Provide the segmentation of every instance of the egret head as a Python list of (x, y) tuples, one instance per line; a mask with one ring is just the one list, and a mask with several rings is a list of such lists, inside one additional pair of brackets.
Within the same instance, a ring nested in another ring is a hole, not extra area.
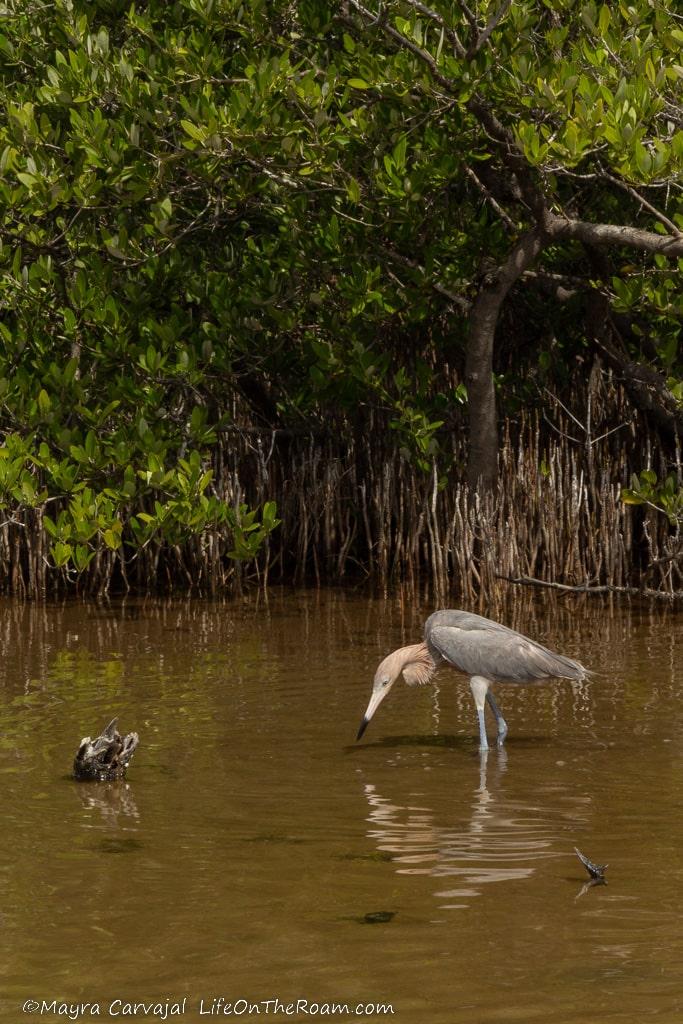
[(398, 649), (387, 656), (376, 669), (371, 697), (357, 735), (357, 741), (361, 738), (378, 707), (390, 691), (401, 673), (409, 685), (428, 681), (435, 670), (435, 665), (424, 643)]

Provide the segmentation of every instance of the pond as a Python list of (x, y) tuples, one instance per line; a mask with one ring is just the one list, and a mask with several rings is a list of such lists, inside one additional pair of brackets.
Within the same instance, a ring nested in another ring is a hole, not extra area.
[[(506, 749), (479, 756), (475, 710), (466, 679), (444, 669), (427, 687), (396, 686), (358, 744), (354, 742), (378, 662), (395, 647), (419, 641), (429, 602), (402, 594), (375, 598), (350, 591), (297, 590), (220, 603), (197, 600), (153, 600), (40, 606), (7, 601), (0, 605), (0, 811), (4, 834), (0, 855), (1, 1018), (15, 1023), (29, 1014), (51, 1021), (71, 1003), (73, 1020), (163, 1020), (163, 1005), (126, 1008), (125, 1003), (179, 1003), (177, 1021), (217, 1020), (225, 1006), (242, 1019), (310, 1020), (313, 1003), (338, 1022), (356, 1019), (357, 1004), (389, 1003), (394, 1011), (365, 1017), (423, 1024), (675, 1020), (683, 1013), (683, 955), (679, 902), (683, 885), (682, 614), (664, 608), (523, 594), (500, 609), (480, 609), (593, 668), (589, 682), (496, 690), (510, 729)], [(76, 783), (69, 774), (81, 736), (94, 735), (117, 713), (122, 731), (138, 730), (141, 742), (124, 782)], [(608, 865), (607, 885), (591, 887), (573, 847)], [(99, 1003), (99, 1015), (76, 1005)]]

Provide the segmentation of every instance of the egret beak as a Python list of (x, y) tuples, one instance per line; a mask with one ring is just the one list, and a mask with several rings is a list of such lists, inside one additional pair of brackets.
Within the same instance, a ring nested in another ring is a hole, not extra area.
[(390, 687), (388, 686), (374, 689), (369, 703), (357, 734), (356, 741), (360, 740), (364, 733), (369, 723), (383, 699), (389, 691)]

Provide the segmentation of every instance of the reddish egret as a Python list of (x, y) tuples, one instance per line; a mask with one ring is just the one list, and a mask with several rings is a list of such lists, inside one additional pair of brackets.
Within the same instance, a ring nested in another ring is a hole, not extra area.
[(409, 685), (428, 682), (438, 667), (445, 664), (470, 676), (470, 684), (478, 715), (481, 750), (488, 750), (484, 711), (487, 701), (496, 721), (498, 747), (502, 746), (509, 729), (489, 688), (495, 683), (528, 683), (553, 678), (581, 680), (587, 676), (587, 670), (578, 662), (553, 652), (527, 637), (487, 618), (461, 610), (440, 610), (426, 619), (423, 643), (400, 648), (388, 655), (380, 664), (375, 674), (372, 695), (357, 735), (359, 740), (372, 717), (400, 674)]

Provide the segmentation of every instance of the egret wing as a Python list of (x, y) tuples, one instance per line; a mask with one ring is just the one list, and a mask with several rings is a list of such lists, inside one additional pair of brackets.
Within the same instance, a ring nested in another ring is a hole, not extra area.
[(478, 616), (469, 616), (477, 622), (460, 619), (460, 625), (444, 625), (432, 624), (427, 641), (443, 659), (461, 671), (471, 676), (480, 675), (494, 681), (528, 682), (555, 677), (574, 679), (585, 678), (585, 671), (579, 663), (556, 653), (512, 630)]
[(443, 609), (433, 613), (425, 622), (425, 637), (428, 637), (434, 627), (454, 627), (464, 630), (478, 632), (501, 633), (521, 637), (519, 633), (502, 624), (471, 612), (453, 609)]

